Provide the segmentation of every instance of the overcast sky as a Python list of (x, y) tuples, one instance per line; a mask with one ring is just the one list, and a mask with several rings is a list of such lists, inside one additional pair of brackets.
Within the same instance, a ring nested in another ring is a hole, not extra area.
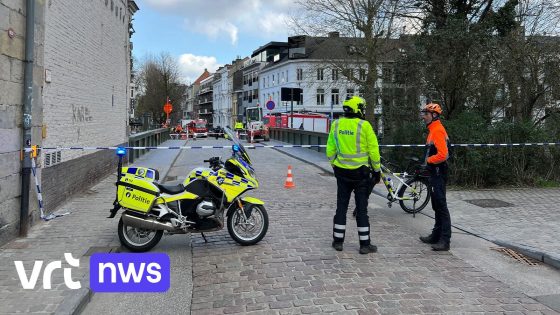
[(185, 82), (194, 81), (206, 68), (213, 73), (220, 65), (230, 63), (238, 56), (243, 57), (249, 56), (255, 49), (271, 41), (286, 41), (289, 32), (286, 23), (287, 18), (294, 9), (293, 1), (289, 0), (135, 0), (140, 9), (134, 16), (133, 26), (136, 31), (132, 38), (134, 44), (133, 53), (137, 59), (142, 60), (146, 54), (158, 54), (163, 51), (171, 53), (179, 61)]

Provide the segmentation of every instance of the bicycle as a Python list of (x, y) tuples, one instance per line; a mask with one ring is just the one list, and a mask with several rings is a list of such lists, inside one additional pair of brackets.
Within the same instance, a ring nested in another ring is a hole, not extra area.
[[(402, 209), (406, 212), (414, 215), (420, 212), (426, 207), (430, 200), (428, 176), (426, 172), (420, 165), (420, 159), (413, 157), (409, 160), (417, 164), (411, 167), (410, 162), (407, 171), (412, 168), (411, 173), (406, 171), (401, 173), (392, 172), (387, 165), (394, 166), (394, 164), (382, 158), (381, 171), (381, 180), (385, 186), (388, 192), (387, 196), (383, 196), (380, 192), (371, 191), (388, 200), (387, 206), (391, 208), (393, 203), (398, 201)], [(395, 189), (391, 176), (400, 182)], [(353, 215), (356, 216), (356, 210), (354, 210)]]

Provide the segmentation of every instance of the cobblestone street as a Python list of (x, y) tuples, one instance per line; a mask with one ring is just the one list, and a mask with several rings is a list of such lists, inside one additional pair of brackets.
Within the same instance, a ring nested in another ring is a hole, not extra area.
[[(200, 236), (193, 235), (193, 291), (192, 314), (250, 313), (279, 314), (334, 313), (339, 314), (400, 314), (485, 312), (508, 313), (555, 312), (472, 266), (450, 253), (438, 253), (419, 243), (415, 233), (409, 233), (402, 227), (379, 215), (370, 216), (373, 229), (373, 242), (379, 246), (379, 253), (366, 256), (358, 254), (357, 233), (354, 222), (350, 217), (344, 252), (336, 252), (330, 247), (336, 187), (334, 177), (320, 175), (319, 169), (281, 154), (273, 154), (267, 149), (250, 150), (262, 188), (253, 194), (266, 202), (271, 224), (266, 238), (255, 246), (243, 247), (236, 245), (225, 231), (209, 235), (207, 244)], [(286, 190), (283, 185), (288, 164), (292, 164), (296, 189)]]
[[(40, 224), (33, 228), (28, 238), (15, 240), (0, 249), (0, 289), (2, 293), (0, 313), (71, 313), (86, 304), (85, 314), (121, 313), (248, 314), (300, 314), (323, 313), (346, 314), (419, 314), (428, 313), (451, 314), (479, 313), (512, 314), (559, 314), (541, 302), (540, 297), (558, 299), (558, 273), (547, 266), (519, 269), (512, 261), (505, 264), (478, 255), (481, 251), (474, 251), (465, 244), (465, 237), (475, 238), (460, 232), (454, 234), (451, 251), (446, 253), (435, 252), (417, 240), (419, 234), (429, 228), (432, 220), (424, 216), (413, 218), (397, 207), (389, 209), (379, 197), (370, 198), (370, 221), (372, 225), (372, 241), (380, 248), (378, 253), (360, 256), (355, 220), (349, 215), (344, 251), (338, 252), (331, 248), (332, 230), (336, 186), (334, 177), (314, 166), (271, 149), (248, 150), (260, 181), (260, 188), (247, 194), (264, 200), (271, 224), (266, 236), (258, 245), (243, 247), (234, 242), (226, 230), (206, 234), (207, 244), (198, 233), (186, 238), (181, 236), (167, 236), (151, 251), (167, 253), (171, 257), (172, 279), (170, 290), (163, 294), (95, 294), (89, 303), (88, 250), (103, 251), (103, 247), (116, 248), (119, 244), (115, 229), (118, 221), (105, 218), (114, 194), (114, 175), (108, 177), (84, 194), (72, 199), (59, 212), (70, 211), (70, 215)], [(517, 226), (526, 233), (509, 233), (515, 223), (500, 224), (498, 213), (502, 219), (529, 220), (541, 216), (548, 203), (554, 202), (555, 190), (526, 191), (535, 197), (514, 197), (518, 190), (471, 192), (453, 191), (448, 194), (454, 223), (472, 226), (480, 225), (481, 232), (508, 237), (522, 237), (526, 235), (538, 245), (548, 243), (531, 235), (553, 235), (555, 226), (543, 225), (543, 233), (537, 234), (537, 228), (527, 224)], [(43, 290), (41, 278), (35, 290), (22, 290), (12, 261), (23, 260), (28, 271), (36, 259), (48, 261), (63, 259), (65, 251), (82, 260), (80, 266), (72, 272), (73, 279), (82, 279), (82, 291), (78, 292), (65, 288), (62, 273), (53, 273), (54, 290)], [(181, 150), (176, 160), (171, 151), (157, 150), (138, 161), (138, 165), (157, 165), (169, 181), (182, 181), (190, 169), (205, 165), (202, 161), (212, 156), (228, 157), (228, 151), (223, 149)], [(496, 198), (514, 204), (516, 208), (489, 209), (486, 221), (484, 212), (463, 200)], [(296, 188), (289, 190), (284, 188), (288, 165), (292, 166)], [(221, 145), (229, 142), (207, 139), (189, 143), (189, 145)], [(528, 204), (536, 204), (537, 199), (544, 202), (535, 211), (521, 215)], [(517, 273), (526, 273), (526, 279), (515, 278)], [(492, 253), (500, 260), (506, 260), (498, 254)], [(486, 242), (483, 250), (489, 252)]]

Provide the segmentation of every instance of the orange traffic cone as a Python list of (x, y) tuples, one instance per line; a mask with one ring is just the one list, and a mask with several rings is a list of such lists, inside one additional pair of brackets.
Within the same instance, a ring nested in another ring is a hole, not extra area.
[(290, 164), (288, 167), (288, 171), (287, 176), (284, 187), (287, 188), (295, 188), (295, 186), (292, 175), (292, 169)]

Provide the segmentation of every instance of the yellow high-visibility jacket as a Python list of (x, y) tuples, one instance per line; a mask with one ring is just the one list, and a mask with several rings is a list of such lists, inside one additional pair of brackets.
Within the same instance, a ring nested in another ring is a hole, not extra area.
[(364, 165), (370, 167), (375, 171), (380, 171), (380, 157), (378, 141), (371, 125), (368, 121), (357, 118), (347, 118), (345, 117), (337, 120), (332, 124), (327, 143), (327, 147), (326, 154), (332, 165), (340, 168), (349, 169), (357, 169)]

